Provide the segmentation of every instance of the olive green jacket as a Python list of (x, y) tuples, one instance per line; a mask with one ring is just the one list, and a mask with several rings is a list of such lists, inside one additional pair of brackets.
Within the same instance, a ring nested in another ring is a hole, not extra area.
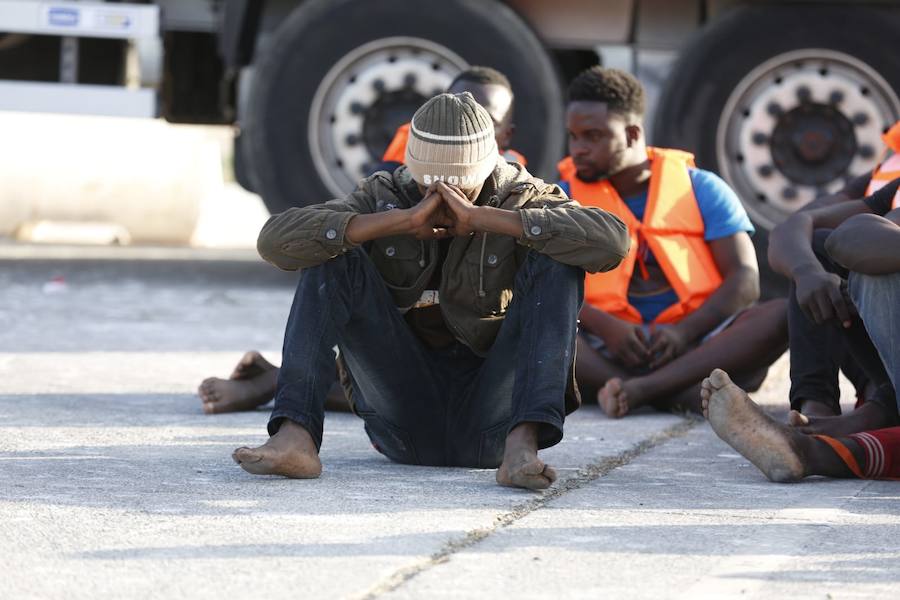
[[(532, 176), (522, 166), (500, 160), (476, 202), (520, 213), (525, 234), (519, 239), (500, 234), (478, 233), (452, 239), (443, 266), (438, 298), (447, 326), (457, 339), (482, 356), (486, 355), (493, 343), (512, 297), (516, 271), (530, 248), (562, 263), (579, 267), (589, 272), (607, 271), (616, 267), (627, 253), (630, 241), (626, 226), (615, 216), (598, 208), (584, 207), (567, 197), (560, 188)], [(294, 270), (317, 266), (355, 247), (344, 235), (349, 222), (355, 215), (412, 207), (423, 198), (404, 165), (392, 173), (378, 172), (362, 181), (354, 192), (345, 198), (311, 206), (290, 209), (269, 219), (259, 235), (258, 250), (263, 258), (281, 269)], [(374, 240), (363, 245), (381, 274), (399, 309), (406, 310), (416, 303), (429, 283), (438, 261), (437, 242), (433, 240), (424, 242), (406, 234)]]

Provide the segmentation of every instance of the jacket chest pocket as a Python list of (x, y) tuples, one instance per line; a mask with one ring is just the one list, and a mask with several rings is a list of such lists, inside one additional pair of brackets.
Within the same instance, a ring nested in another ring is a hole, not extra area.
[(411, 237), (385, 237), (374, 241), (369, 252), (372, 261), (388, 285), (394, 288), (412, 288), (417, 282), (424, 269), (424, 257), (421, 244)]
[(466, 266), (476, 305), (483, 316), (500, 316), (504, 315), (512, 299), (517, 268), (514, 243), (492, 244), (488, 243), (482, 253), (479, 239), (465, 256)]

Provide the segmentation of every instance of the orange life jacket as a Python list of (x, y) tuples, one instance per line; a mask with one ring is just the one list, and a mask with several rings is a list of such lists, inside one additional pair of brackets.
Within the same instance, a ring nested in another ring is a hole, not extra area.
[(382, 159), (385, 162), (391, 162), (404, 163), (405, 159), (405, 151), (409, 135), (410, 124), (406, 123), (398, 128), (393, 139), (384, 153)]
[(643, 239), (654, 255), (668, 281), (678, 297), (678, 302), (664, 310), (653, 322), (660, 324), (675, 323), (701, 306), (710, 295), (722, 285), (722, 278), (710, 249), (704, 238), (705, 227), (693, 190), (688, 168), (694, 166), (693, 155), (679, 150), (648, 148), (651, 170), (648, 198), (643, 221), (637, 220), (608, 179), (586, 184), (577, 178), (574, 162), (569, 156), (558, 164), (561, 179), (568, 182), (571, 197), (584, 205), (599, 207), (620, 217), (628, 227), (631, 238), (629, 253), (619, 267), (607, 273), (587, 274), (585, 281), (585, 302), (618, 318), (638, 324), (642, 323), (640, 312), (628, 302), (628, 291), (638, 258), (639, 242)]
[[(867, 197), (882, 187), (900, 176), (900, 121), (897, 121), (882, 137), (886, 147), (884, 156), (872, 174), (866, 193)], [(900, 208), (900, 188), (893, 197), (893, 209)]]
[[(406, 123), (398, 128), (393, 139), (383, 155), (382, 161), (387, 162), (405, 163), (405, 151), (409, 135), (410, 124)], [(517, 162), (523, 166), (526, 166), (527, 162), (524, 156), (511, 148), (500, 152), (501, 156), (506, 160), (510, 162)]]

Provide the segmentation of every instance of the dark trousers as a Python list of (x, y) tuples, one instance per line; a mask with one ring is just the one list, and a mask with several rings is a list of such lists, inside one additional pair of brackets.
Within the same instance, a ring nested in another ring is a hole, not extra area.
[(375, 448), (388, 457), (400, 463), (494, 468), (501, 463), (507, 433), (520, 422), (540, 423), (539, 447), (552, 446), (562, 438), (565, 392), (574, 352), (577, 317), (582, 303), (584, 271), (530, 251), (516, 276), (512, 300), (489, 355), (481, 358), (460, 342), (440, 350), (431, 350), (420, 342), (394, 304), (385, 283), (365, 252), (358, 249), (302, 272), (287, 325), (274, 409), (269, 424), (269, 432), (274, 435), (283, 419), (290, 419), (307, 429), (319, 447), (322, 440), (325, 395), (334, 379), (333, 347), (337, 344), (352, 381), (355, 407)]
[[(790, 369), (791, 385), (789, 397), (792, 409), (800, 410), (804, 401), (811, 400), (830, 405), (836, 413), (840, 413), (838, 374), (842, 370), (860, 393), (869, 381), (874, 385), (875, 393), (869, 400), (896, 410), (894, 391), (884, 366), (860, 318), (854, 318), (850, 328), (845, 328), (835, 319), (818, 325), (804, 315), (798, 304), (793, 284), (789, 299), (788, 316), (790, 347)], [(816, 230), (813, 240), (813, 250), (825, 270), (847, 280), (849, 272), (831, 259), (824, 248), (824, 242), (831, 230)]]

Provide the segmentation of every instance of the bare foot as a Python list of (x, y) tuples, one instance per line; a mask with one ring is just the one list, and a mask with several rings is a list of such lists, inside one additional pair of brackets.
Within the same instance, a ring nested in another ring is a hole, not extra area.
[(838, 437), (846, 436), (860, 432), (895, 426), (897, 422), (897, 416), (875, 402), (867, 402), (852, 412), (838, 416), (812, 416), (793, 411), (789, 412), (788, 421), (791, 426), (806, 434), (820, 434)]
[(274, 396), (279, 369), (267, 361), (256, 350), (245, 354), (234, 369), (230, 379), (210, 378), (203, 381), (197, 391), (202, 401), (204, 413), (211, 414), (252, 410), (270, 401)]
[(629, 410), (629, 405), (627, 395), (625, 382), (619, 378), (610, 378), (596, 396), (598, 403), (607, 416), (611, 418), (622, 418)]
[(233, 452), (232, 459), (249, 473), (279, 475), (291, 478), (316, 478), (320, 476), (322, 467), (314, 441), (305, 428), (291, 421), (284, 420), (278, 431), (264, 444), (256, 448), (240, 447)]
[(716, 369), (701, 383), (701, 410), (718, 436), (763, 472), (773, 482), (796, 482), (806, 475), (804, 457), (800, 449), (804, 435), (775, 421), (762, 411), (741, 388), (735, 385), (724, 371)]
[(267, 360), (257, 351), (248, 351), (238, 362), (229, 378), (232, 379), (245, 379), (257, 376), (267, 371), (278, 369)]
[(535, 490), (546, 489), (556, 481), (557, 475), (555, 470), (541, 461), (537, 455), (537, 437), (538, 425), (534, 423), (522, 423), (512, 430), (507, 437), (503, 460), (496, 474), (496, 480), (498, 484), (510, 487), (519, 487)]

